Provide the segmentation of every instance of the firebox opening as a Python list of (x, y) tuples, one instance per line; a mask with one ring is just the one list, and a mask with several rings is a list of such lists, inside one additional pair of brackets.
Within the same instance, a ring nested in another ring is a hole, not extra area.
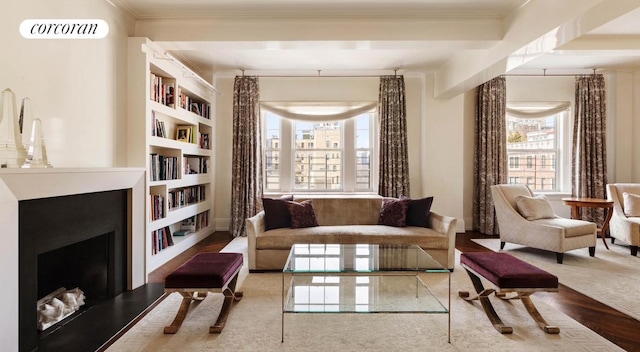
[(114, 232), (99, 236), (38, 255), (38, 297), (41, 298), (62, 287), (67, 289), (80, 288), (86, 295), (85, 308), (109, 298), (109, 281), (108, 276), (110, 264), (109, 259), (109, 241)]

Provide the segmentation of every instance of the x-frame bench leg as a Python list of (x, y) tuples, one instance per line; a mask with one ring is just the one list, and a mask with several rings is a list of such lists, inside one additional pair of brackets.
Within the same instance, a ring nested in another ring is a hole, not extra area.
[[(179, 293), (183, 298), (178, 311), (171, 325), (164, 327), (164, 334), (175, 334), (180, 328), (185, 319), (190, 306), (191, 302), (195, 300), (203, 300), (206, 296), (208, 292), (213, 292), (220, 293), (220, 288), (204, 289), (205, 288), (197, 290), (195, 289), (187, 289), (183, 290), (177, 289), (174, 291)], [(244, 292), (235, 290), (238, 274), (236, 273), (234, 277), (226, 286), (222, 292), (225, 297), (220, 312), (214, 325), (210, 326), (209, 332), (213, 334), (220, 334), (225, 325), (233, 302), (241, 300)]]
[[(485, 289), (480, 278), (474, 273), (465, 268), (465, 269), (471, 280), (477, 294), (471, 297), (468, 291), (459, 291), (459, 296), (467, 301), (479, 300), (487, 316), (496, 330), (502, 334), (512, 334), (513, 328), (505, 325), (497, 314), (489, 299), (489, 295), (495, 292), (496, 296), (502, 299), (511, 299), (504, 293), (491, 289)], [(558, 327), (549, 325), (538, 311), (530, 297), (536, 291), (530, 292), (522, 292), (516, 291), (517, 295), (512, 298), (520, 299), (530, 315), (536, 322), (539, 327), (548, 334), (558, 334), (560, 331)]]

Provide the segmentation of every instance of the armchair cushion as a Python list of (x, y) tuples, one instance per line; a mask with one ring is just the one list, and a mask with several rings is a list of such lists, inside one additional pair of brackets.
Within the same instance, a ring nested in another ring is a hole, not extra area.
[(640, 195), (638, 195), (626, 192), (623, 192), (623, 202), (624, 212), (627, 217), (640, 217)]
[(517, 211), (525, 218), (530, 221), (541, 219), (554, 218), (555, 216), (554, 212), (550, 204), (544, 195), (535, 196), (533, 197), (520, 195), (515, 198)]

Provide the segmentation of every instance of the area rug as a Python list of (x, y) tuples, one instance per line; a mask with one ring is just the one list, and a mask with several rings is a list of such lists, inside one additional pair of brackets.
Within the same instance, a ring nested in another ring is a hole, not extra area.
[[(558, 276), (560, 283), (628, 315), (640, 320), (640, 304), (638, 304), (638, 292), (640, 292), (640, 257), (631, 256), (628, 246), (609, 244), (610, 251), (606, 249), (602, 241), (598, 238), (595, 257), (590, 257), (587, 248), (569, 251), (564, 254), (563, 264), (557, 264), (555, 253), (509, 243), (505, 245), (503, 252), (508, 253)], [(499, 251), (500, 239), (474, 239), (473, 241), (493, 251)]]
[[(618, 347), (560, 312), (533, 297), (541, 313), (551, 323), (560, 327), (560, 335), (546, 335), (529, 316), (521, 302), (492, 299), (497, 312), (515, 331), (510, 335), (502, 335), (495, 331), (478, 303), (469, 303), (457, 297), (457, 290), (472, 290), (472, 285), (463, 269), (458, 267), (451, 275), (451, 343), (447, 342), (448, 314), (285, 314), (284, 342), (281, 342), (281, 299), (282, 273), (247, 273), (246, 265), (241, 273), (240, 286), (244, 293), (243, 299), (234, 304), (223, 332), (218, 335), (208, 333), (209, 325), (214, 321), (222, 303), (222, 295), (210, 294), (204, 301), (192, 306), (182, 327), (175, 335), (163, 335), (163, 327), (170, 324), (179, 306), (180, 298), (178, 294), (171, 294), (112, 345), (107, 351), (287, 351), (542, 351), (621, 351)], [(448, 282), (448, 274), (425, 274), (423, 279), (446, 306)], [(246, 239), (235, 239), (224, 251), (246, 251)]]

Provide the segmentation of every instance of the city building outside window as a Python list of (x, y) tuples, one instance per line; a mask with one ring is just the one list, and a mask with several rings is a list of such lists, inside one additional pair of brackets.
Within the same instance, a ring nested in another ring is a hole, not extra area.
[[(507, 130), (508, 178), (510, 184), (525, 183), (534, 191), (558, 192), (562, 190), (556, 187), (564, 182), (557, 182), (563, 177), (564, 171), (569, 171), (569, 166), (564, 170), (562, 165), (555, 162), (562, 158), (562, 151), (566, 150), (568, 135), (566, 127), (568, 123), (569, 109), (554, 110), (548, 115), (541, 111), (549, 110), (549, 106), (553, 106), (553, 103), (533, 103), (529, 106), (521, 104), (517, 106), (517, 110), (538, 115), (525, 117), (515, 113), (513, 109), (507, 109)], [(524, 157), (526, 161), (525, 165), (520, 165), (519, 160)]]

